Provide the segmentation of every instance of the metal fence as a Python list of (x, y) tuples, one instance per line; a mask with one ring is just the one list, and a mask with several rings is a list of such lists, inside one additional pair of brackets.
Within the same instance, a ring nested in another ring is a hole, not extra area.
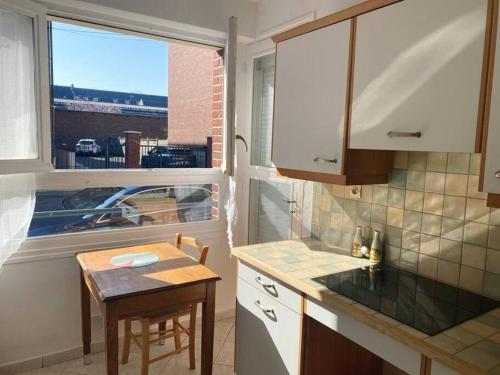
[(141, 168), (207, 168), (211, 166), (207, 151), (208, 147), (205, 145), (176, 145), (154, 146), (141, 145), (140, 148)]
[[(140, 145), (138, 155), (133, 155), (134, 158), (138, 158), (139, 164), (142, 168), (207, 168), (211, 167), (211, 153), (206, 145)], [(127, 149), (126, 145), (119, 146), (115, 145), (103, 145), (99, 153), (93, 154), (78, 154), (74, 151), (60, 148), (55, 150), (54, 155), (54, 164), (57, 169), (114, 169), (127, 168)]]

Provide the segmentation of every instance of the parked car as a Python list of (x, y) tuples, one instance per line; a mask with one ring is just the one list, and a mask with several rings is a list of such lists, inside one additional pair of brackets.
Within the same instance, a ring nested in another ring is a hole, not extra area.
[(104, 156), (109, 155), (107, 156), (114, 157), (124, 157), (124, 155), (123, 146), (118, 137), (108, 137), (103, 140), (102, 145), (102, 152)]
[(77, 155), (91, 155), (95, 156), (101, 153), (102, 147), (98, 145), (95, 139), (80, 139), (77, 143), (75, 149)]
[(55, 149), (66, 150), (71, 150), (70, 147), (62, 136), (55, 136), (54, 139), (54, 145)]
[(141, 186), (105, 188), (92, 188), (84, 189), (74, 194), (65, 194), (61, 192), (51, 192), (47, 195), (37, 196), (35, 211), (28, 233), (29, 237), (75, 232), (91, 229), (102, 229), (116, 227), (169, 224), (183, 222), (211, 220), (212, 196), (211, 185), (202, 186)]
[(196, 166), (196, 160), (191, 148), (183, 146), (157, 146), (150, 150), (147, 154), (142, 156), (141, 161), (141, 168), (192, 168)]

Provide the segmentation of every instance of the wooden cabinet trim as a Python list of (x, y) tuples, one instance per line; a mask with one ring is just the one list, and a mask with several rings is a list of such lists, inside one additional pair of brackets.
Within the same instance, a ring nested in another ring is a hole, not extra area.
[(483, 54), (483, 63), (481, 79), (480, 96), (477, 122), (475, 146), (475, 152), (480, 153), (486, 146), (483, 142), (483, 136), (484, 130), (487, 126), (485, 122), (489, 117), (487, 110), (489, 113), (488, 88), (491, 84), (492, 76), (490, 80), (490, 69), (492, 69), (494, 61), (494, 57), (496, 33), (496, 28), (495, 31), (495, 37), (493, 37), (493, 28), (496, 27), (496, 21), (494, 15), (494, 0), (488, 0), (487, 16), (486, 23), (485, 36)]
[(489, 30), (489, 41), (487, 70), (486, 89), (483, 112), (484, 116), (482, 130), (482, 136), (481, 159), (479, 177), (479, 191), (483, 191), (484, 187), (484, 178), (487, 149), (488, 134), (491, 108), (491, 102), (493, 86), (493, 78), (495, 63), (496, 42), (498, 30), (499, 0), (489, 0), (488, 8), (490, 21)]
[(500, 208), (500, 194), (490, 193), (488, 193), (487, 198), (487, 202), (486, 202), (488, 207)]
[(351, 21), (350, 30), (349, 52), (348, 75), (347, 80), (346, 91), (345, 114), (344, 133), (343, 156), (342, 161), (343, 163), (342, 168), (342, 172), (345, 176), (348, 172), (349, 160), (349, 155), (348, 150), (350, 139), (350, 123), (352, 103), (352, 99), (353, 93), (352, 91), (354, 75), (354, 62), (355, 54), (356, 36), (357, 18), (353, 18)]
[(278, 43), (321, 28), (329, 26), (336, 23), (341, 22), (365, 13), (402, 1), (403, 0), (368, 0), (368, 1), (358, 4), (335, 13), (318, 19), (296, 27), (281, 33), (273, 36), (272, 39), (275, 43)]
[(422, 354), (421, 358), (421, 362), (420, 375), (430, 375), (431, 373), (432, 360), (424, 355)]

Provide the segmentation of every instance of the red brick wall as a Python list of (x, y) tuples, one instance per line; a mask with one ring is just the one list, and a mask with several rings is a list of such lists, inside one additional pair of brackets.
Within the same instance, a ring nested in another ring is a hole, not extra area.
[(142, 137), (158, 138), (163, 139), (167, 139), (167, 123), (168, 121), (166, 117), (158, 117), (127, 115), (107, 113), (91, 112), (56, 110), (54, 114), (54, 130), (56, 136), (61, 136), (70, 147), (74, 147), (77, 141), (83, 138), (93, 138), (100, 140), (110, 136), (125, 137), (124, 131), (138, 131), (142, 133)]
[(207, 137), (212, 135), (211, 122), (212, 101), (213, 49), (176, 43), (169, 43), (168, 89), (169, 105), (169, 144), (206, 144)]
[[(213, 85), (212, 108), (211, 116), (212, 118), (212, 167), (219, 167), (222, 165), (223, 135), (223, 114), (224, 116), (223, 101), (224, 69), (223, 63), (223, 50), (213, 52)], [(219, 199), (219, 187), (216, 185), (213, 186), (213, 196), (212, 217), (217, 218), (219, 214), (217, 206)]]
[(212, 163), (213, 167), (220, 167), (222, 163), (223, 137), (223, 114), (224, 116), (223, 99), (224, 71), (223, 62), (223, 50), (213, 52), (212, 58), (213, 62), (213, 72), (212, 105), (212, 124), (213, 144)]

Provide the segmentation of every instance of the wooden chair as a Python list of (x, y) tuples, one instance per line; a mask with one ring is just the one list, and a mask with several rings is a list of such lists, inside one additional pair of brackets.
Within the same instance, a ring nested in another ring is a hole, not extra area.
[[(131, 318), (125, 320), (125, 332), (122, 359), (123, 365), (128, 362), (130, 350), (130, 344), (132, 340), (141, 348), (142, 356), (141, 375), (148, 375), (149, 364), (167, 357), (180, 353), (185, 350), (189, 349), (189, 359), (190, 369), (195, 369), (195, 330), (196, 324), (197, 304), (179, 310), (158, 316), (143, 316)], [(175, 246), (179, 249), (184, 245), (196, 248), (200, 254), (199, 263), (204, 265), (206, 260), (209, 247), (200, 243), (196, 239), (176, 234)], [(169, 352), (158, 356), (154, 358), (150, 358), (150, 344), (157, 342), (162, 345), (165, 339), (174, 337), (175, 350)], [(131, 327), (134, 320), (139, 321), (141, 325), (141, 332), (137, 334), (133, 333)], [(189, 316), (189, 327), (185, 328), (179, 321), (180, 317)], [(188, 345), (181, 346), (181, 334), (186, 334), (189, 338)], [(166, 330), (166, 324), (168, 320), (172, 320), (172, 328)], [(159, 328), (155, 331), (150, 331), (150, 326), (154, 324)]]

